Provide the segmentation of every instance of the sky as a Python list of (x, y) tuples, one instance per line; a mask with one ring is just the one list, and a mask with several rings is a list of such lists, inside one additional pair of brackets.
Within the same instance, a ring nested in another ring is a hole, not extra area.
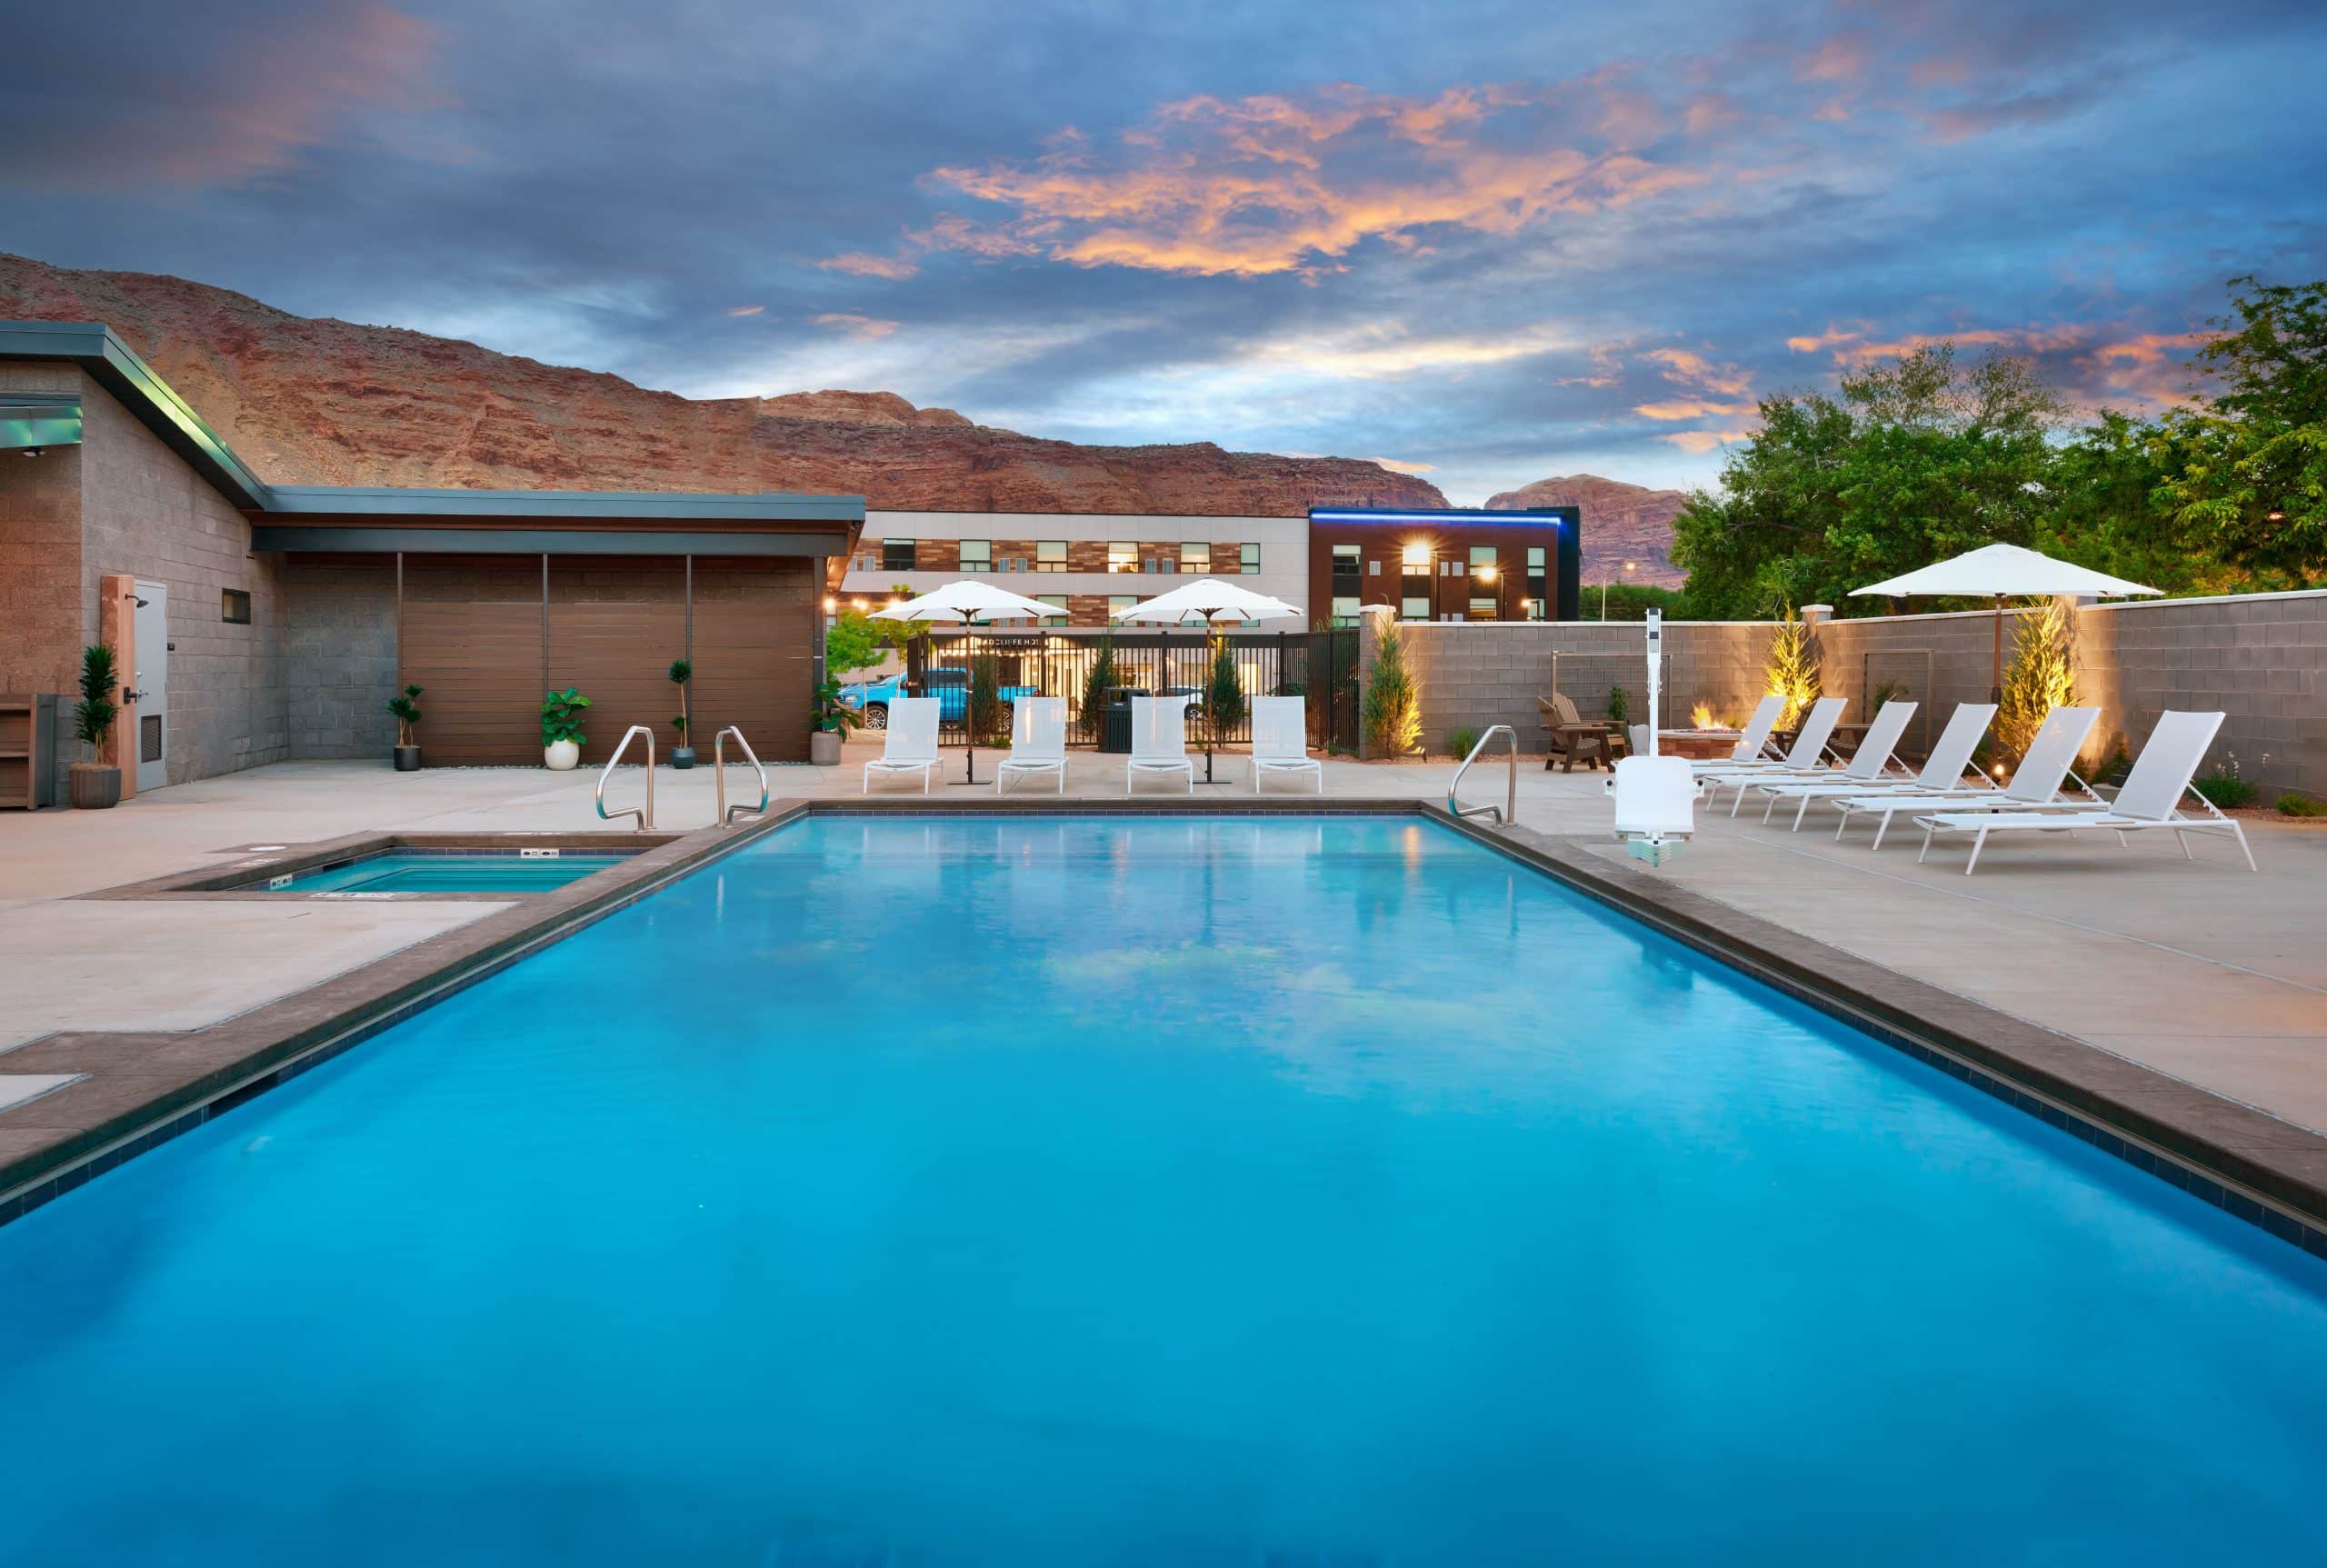
[(2317, 0), (1781, 3), (1337, 0), (1335, 4), (763, 4), (368, 0), (113, 0), (46, 11), (15, 34), (0, 116), (0, 248), (64, 265), (165, 272), (237, 290), (298, 314), (410, 327), (702, 397), (880, 389), (1033, 434), (1105, 444), (1210, 440), (1233, 448), (1379, 459), (1424, 475), (1461, 504), (1547, 475), (1588, 472), (1655, 486), (1712, 484), (1762, 395), (1832, 384), (1849, 366), (1929, 339), (2033, 356), (2078, 406), (2150, 410), (2187, 393), (2189, 345), (2242, 273), (2288, 283), (2327, 275), (2327, 6)]

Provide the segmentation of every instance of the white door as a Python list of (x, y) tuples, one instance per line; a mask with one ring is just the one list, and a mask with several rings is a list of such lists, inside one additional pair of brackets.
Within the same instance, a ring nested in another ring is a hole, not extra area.
[(136, 787), (141, 793), (167, 785), (167, 669), (169, 646), (165, 584), (139, 580), (134, 625), (135, 668), (130, 684), (138, 694), (134, 717), (135, 725)]

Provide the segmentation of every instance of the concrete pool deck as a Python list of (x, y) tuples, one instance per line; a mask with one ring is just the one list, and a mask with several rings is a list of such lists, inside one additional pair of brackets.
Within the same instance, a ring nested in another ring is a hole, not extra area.
[[(2264, 821), (2247, 824), (2261, 873), (2248, 873), (2227, 841), (2201, 841), (2188, 863), (2168, 843), (2052, 839), (1992, 848), (1977, 877), (1963, 877), (1960, 847), (1914, 864), (1919, 833), (1896, 834), (1878, 854), (1863, 828), (1837, 845), (1824, 833), (1762, 826), (1748, 811), (1736, 820), (1707, 813), (1698, 840), (1655, 876), (1729, 907), (2311, 1130), (2327, 1132), (2327, 830)], [(9, 1050), (62, 1029), (146, 1034), (200, 1029), (511, 907), (484, 902), (99, 901), (82, 896), (126, 883), (230, 863), (252, 844), (297, 844), (357, 832), (567, 831), (604, 828), (591, 806), (594, 775), (523, 769), (443, 770), (400, 775), (377, 764), (287, 764), (147, 794), (109, 813), (48, 812), (0, 819), (0, 993), (14, 999), (0, 1018), (0, 1077), (10, 1075)], [(1614, 864), (1600, 774), (1548, 772), (1523, 758), (1518, 815), (1522, 827)], [(1326, 798), (1441, 799), (1452, 764), (1383, 765), (1325, 759)], [(658, 827), (676, 831), (710, 825), (714, 814), (709, 770), (657, 774)], [(771, 768), (777, 800), (856, 798), (859, 764), (878, 742), (855, 742), (841, 769)], [(1068, 797), (1123, 799), (1121, 759), (1075, 753), (1069, 764)], [(1247, 759), (1224, 755), (1197, 801), (1230, 810), (1253, 801)], [(991, 753), (980, 753), (980, 784), (964, 785), (960, 753), (947, 753), (942, 796), (950, 805), (993, 802)], [(1473, 771), (1465, 801), (1500, 800), (1504, 776), (1500, 761)], [(748, 769), (729, 769), (729, 801), (757, 799)], [(610, 787), (610, 804), (634, 803), (642, 781), (627, 772)], [(1167, 785), (1144, 781), (1141, 796), (1185, 800)], [(884, 798), (919, 793), (890, 784)]]

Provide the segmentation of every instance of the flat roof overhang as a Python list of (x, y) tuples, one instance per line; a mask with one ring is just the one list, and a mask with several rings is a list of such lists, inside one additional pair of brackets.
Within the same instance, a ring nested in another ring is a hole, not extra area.
[(774, 557), (844, 556), (852, 546), (853, 530), (768, 532), (732, 529), (504, 527), (401, 526), (384, 519), (382, 525), (313, 525), (253, 519), (253, 549), (259, 551), (341, 554), (692, 555)]
[(275, 487), (266, 511), (251, 514), (255, 550), (361, 554), (696, 554), (742, 556), (839, 556), (849, 553), (862, 526), (864, 506), (862, 497), (768, 493), (706, 494), (674, 492), (525, 492), (336, 487)]

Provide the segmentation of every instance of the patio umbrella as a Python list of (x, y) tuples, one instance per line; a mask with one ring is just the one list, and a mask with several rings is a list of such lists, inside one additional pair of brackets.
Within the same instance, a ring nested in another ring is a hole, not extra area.
[[(1057, 609), (988, 583), (964, 579), (949, 584), (909, 602), (872, 613), (871, 618), (909, 622), (938, 621), (961, 624), (1004, 619), (1041, 619), (1058, 614)], [(974, 729), (967, 722), (969, 715), (964, 710), (965, 730), (968, 741), (966, 782), (974, 784)]]
[(1997, 543), (1905, 574), (1852, 591), (1853, 595), (1992, 597), (1994, 612), (1992, 667), (1992, 701), (2001, 702), (2002, 612), (2006, 596), (2080, 596), (2108, 597), (2159, 594), (2159, 590), (2063, 562), (2019, 546)]
[[(1206, 624), (1302, 616), (1303, 611), (1277, 598), (1233, 584), (1212, 578), (1200, 578), (1159, 595), (1114, 613), (1118, 622), (1141, 621), (1176, 624), (1196, 620)], [(1207, 724), (1205, 740), (1206, 784), (1213, 783), (1211, 724)]]

